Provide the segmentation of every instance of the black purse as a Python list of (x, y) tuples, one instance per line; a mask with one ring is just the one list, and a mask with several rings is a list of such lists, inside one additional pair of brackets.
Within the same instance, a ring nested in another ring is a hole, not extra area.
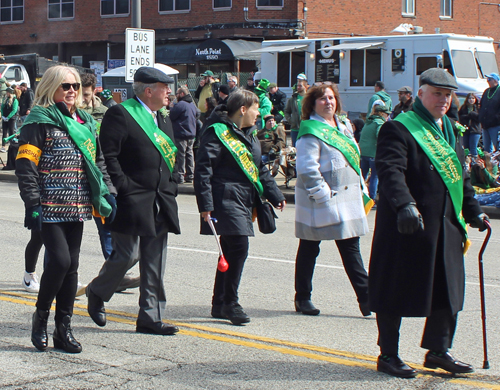
[(269, 202), (265, 201), (263, 202), (259, 197), (258, 203), (256, 207), (257, 213), (257, 219), (260, 233), (267, 234), (273, 233), (276, 229), (276, 223), (275, 221), (278, 217), (274, 211), (273, 207)]

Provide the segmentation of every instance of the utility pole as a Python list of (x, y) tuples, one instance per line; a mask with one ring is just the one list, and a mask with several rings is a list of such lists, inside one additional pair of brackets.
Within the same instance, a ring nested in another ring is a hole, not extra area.
[(132, 0), (131, 17), (131, 27), (134, 28), (141, 28), (141, 19), (142, 21), (141, 14), (141, 0)]

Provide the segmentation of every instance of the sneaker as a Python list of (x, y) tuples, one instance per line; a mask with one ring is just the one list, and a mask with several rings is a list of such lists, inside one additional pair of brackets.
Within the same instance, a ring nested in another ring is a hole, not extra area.
[(236, 302), (227, 305), (223, 304), (221, 312), (222, 316), (228, 319), (235, 325), (239, 325), (250, 322), (250, 319), (246, 313), (244, 312), (242, 307)]
[(27, 292), (34, 293), (38, 293), (39, 291), (40, 285), (38, 279), (38, 278), (35, 272), (31, 273), (29, 273), (25, 271), (22, 283), (23, 287)]
[(5, 153), (8, 151), (3, 147), (1, 149), (0, 147), (0, 152)]
[(78, 297), (84, 295), (86, 290), (87, 285), (81, 284), (79, 281), (77, 284), (77, 291), (75, 297)]

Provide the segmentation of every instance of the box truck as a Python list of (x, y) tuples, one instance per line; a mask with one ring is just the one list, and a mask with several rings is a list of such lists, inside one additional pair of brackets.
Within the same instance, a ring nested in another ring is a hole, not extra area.
[(451, 34), (412, 34), (395, 36), (337, 37), (314, 39), (262, 41), (262, 48), (255, 51), (261, 53), (261, 69), (262, 77), (276, 83), (290, 97), (298, 73), (305, 72), (309, 83), (331, 81), (338, 84), (344, 110), (355, 117), (366, 113), (368, 101), (374, 93), (375, 82), (381, 79), (385, 84), (386, 90), (391, 96), (394, 105), (398, 103), (397, 89), (409, 85), (417, 93), (420, 74), (431, 67), (441, 67), (447, 69), (455, 78), (459, 87), (457, 93), (460, 97), (474, 91), (479, 97), (488, 86), (485, 75), (498, 71), (493, 39), (488, 37)]

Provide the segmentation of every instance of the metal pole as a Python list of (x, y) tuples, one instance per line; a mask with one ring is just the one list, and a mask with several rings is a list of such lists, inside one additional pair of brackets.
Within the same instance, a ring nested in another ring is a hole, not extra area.
[(141, 0), (132, 0), (131, 17), (131, 27), (134, 28), (141, 28), (141, 19), (142, 21), (141, 14)]

